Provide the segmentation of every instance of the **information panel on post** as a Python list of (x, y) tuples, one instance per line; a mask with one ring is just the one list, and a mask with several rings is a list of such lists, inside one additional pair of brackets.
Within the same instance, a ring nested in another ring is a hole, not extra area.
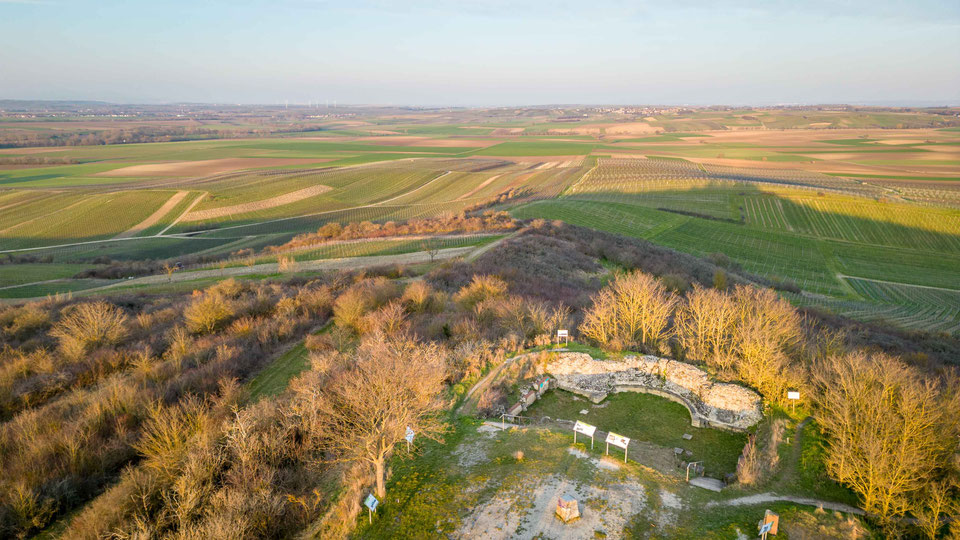
[(574, 431), (585, 435), (592, 438), (597, 428), (593, 425), (587, 424), (578, 420), (573, 427)]
[(630, 440), (629, 438), (612, 432), (609, 432), (607, 436), (606, 443), (625, 449), (628, 447)]

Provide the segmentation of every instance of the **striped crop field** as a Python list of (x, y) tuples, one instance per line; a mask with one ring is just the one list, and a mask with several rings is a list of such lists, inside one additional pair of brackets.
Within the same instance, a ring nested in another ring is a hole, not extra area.
[(44, 199), (28, 215), (20, 205), (0, 211), (0, 249), (10, 249), (29, 248), (78, 241), (88, 241), (113, 237), (141, 222), (157, 210), (173, 193), (169, 191), (136, 190), (109, 193), (81, 194)]
[(827, 195), (822, 197), (777, 197), (766, 195), (744, 197), (744, 206), (748, 222), (759, 227), (784, 230), (817, 237), (844, 240), (859, 244), (898, 246), (955, 253), (960, 251), (960, 211), (946, 208), (933, 208), (908, 204), (887, 202), (842, 196)]

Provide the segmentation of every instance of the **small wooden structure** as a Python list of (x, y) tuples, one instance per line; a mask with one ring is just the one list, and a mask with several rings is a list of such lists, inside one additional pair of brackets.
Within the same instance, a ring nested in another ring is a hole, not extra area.
[(564, 494), (558, 500), (556, 514), (564, 523), (568, 523), (580, 517), (579, 506), (578, 502), (572, 495)]

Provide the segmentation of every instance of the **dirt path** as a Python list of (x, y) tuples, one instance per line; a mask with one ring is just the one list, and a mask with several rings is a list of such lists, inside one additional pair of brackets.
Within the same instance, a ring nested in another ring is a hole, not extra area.
[(471, 398), (478, 391), (485, 388), (508, 366), (518, 360), (526, 357), (530, 354), (536, 353), (527, 353), (507, 359), (498, 366), (494, 367), (491, 371), (477, 382), (467, 393), (464, 398), (463, 402), (457, 410), (455, 414), (466, 415), (472, 414), (476, 405)]
[(734, 506), (753, 505), (779, 501), (786, 502), (790, 502), (802, 505), (819, 507), (827, 510), (836, 511), (858, 515), (865, 515), (864, 511), (860, 509), (846, 504), (827, 501), (804, 497), (798, 497), (786, 495), (780, 495), (770, 492), (730, 499), (723, 501), (712, 501), (704, 505), (704, 509), (719, 506)]
[(178, 191), (173, 195), (157, 210), (143, 221), (135, 225), (129, 229), (115, 236), (114, 238), (128, 238), (133, 236), (157, 223), (188, 195), (189, 191)]
[(475, 260), (480, 256), (500, 245), (504, 242), (520, 234), (525, 229), (521, 229), (487, 245), (475, 250), (465, 257), (465, 262), (471, 262)]
[[(240, 276), (252, 274), (275, 274), (280, 272), (278, 263), (265, 263), (258, 265), (220, 269), (215, 269), (178, 273), (169, 276), (160, 274), (125, 280), (101, 287), (86, 289), (82, 293), (96, 292), (119, 287), (183, 282), (211, 278)], [(417, 264), (431, 262), (431, 257), (429, 252), (417, 252), (394, 255), (332, 259), (298, 262), (290, 272), (336, 270), (372, 267), (393, 264)], [(434, 260), (443, 260), (461, 256), (473, 249), (473, 247), (441, 249), (435, 256)], [(19, 303), (46, 298), (45, 297), (12, 299)]]

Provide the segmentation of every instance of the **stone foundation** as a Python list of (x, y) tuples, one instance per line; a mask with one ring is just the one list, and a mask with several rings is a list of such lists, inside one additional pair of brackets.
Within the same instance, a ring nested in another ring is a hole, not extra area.
[(706, 373), (691, 364), (652, 356), (627, 356), (617, 360), (597, 360), (584, 353), (564, 352), (547, 366), (547, 372), (555, 377), (559, 388), (581, 395), (596, 403), (602, 402), (610, 392), (633, 391), (657, 395), (684, 405), (690, 412), (692, 424), (697, 427), (713, 427), (743, 432), (762, 419), (760, 396), (754, 391), (738, 385), (711, 381)]

